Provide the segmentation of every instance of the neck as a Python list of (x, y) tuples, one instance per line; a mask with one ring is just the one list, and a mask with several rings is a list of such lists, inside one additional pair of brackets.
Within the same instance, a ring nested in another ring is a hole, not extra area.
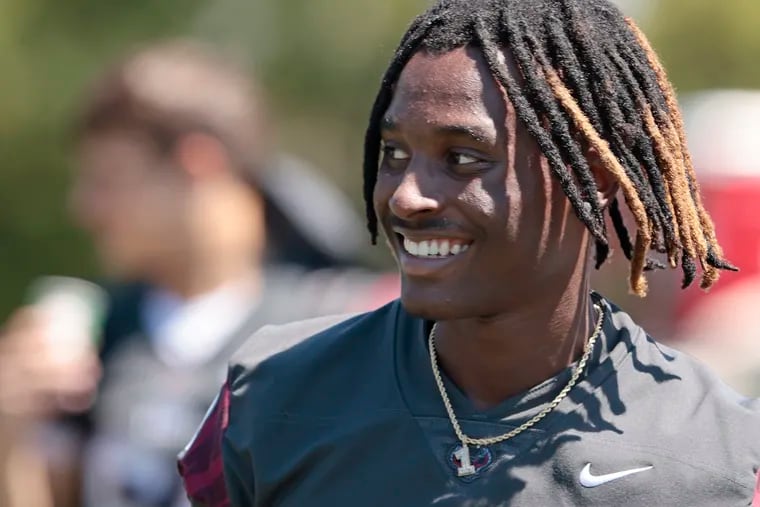
[(554, 376), (574, 362), (582, 355), (585, 344), (596, 323), (587, 275), (584, 269), (576, 282), (552, 293), (545, 287), (510, 307), (508, 311), (492, 317), (444, 321), (437, 326), (436, 343), (441, 367), (478, 408), (483, 409), (494, 406), (511, 397), (527, 390)]
[(189, 298), (206, 293), (226, 284), (248, 278), (255, 284), (259, 282), (261, 259), (263, 255), (265, 226), (260, 201), (252, 195), (249, 188), (228, 180), (220, 180), (212, 184), (208, 183), (194, 188), (184, 230), (178, 234), (178, 244), (182, 246), (166, 258), (153, 273), (152, 281), (184, 298)]

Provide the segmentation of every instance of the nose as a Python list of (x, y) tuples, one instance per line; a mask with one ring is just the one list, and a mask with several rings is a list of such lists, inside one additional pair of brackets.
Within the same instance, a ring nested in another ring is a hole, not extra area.
[(423, 168), (414, 168), (410, 164), (397, 187), (389, 200), (389, 207), (391, 212), (398, 217), (404, 219), (412, 219), (420, 215), (432, 214), (439, 210), (442, 202), (430, 191), (434, 178), (427, 174), (427, 170)]

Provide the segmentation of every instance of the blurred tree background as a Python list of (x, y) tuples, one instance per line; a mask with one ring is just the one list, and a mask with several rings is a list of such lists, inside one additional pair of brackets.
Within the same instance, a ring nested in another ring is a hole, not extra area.
[[(163, 0), (159, 2), (144, 0), (0, 0), (0, 66), (2, 89), (0, 103), (0, 319), (23, 300), (25, 289), (33, 278), (46, 273), (92, 277), (98, 273), (86, 239), (69, 224), (66, 212), (66, 189), (73, 159), (68, 137), (70, 121), (86, 85), (110, 60), (139, 45), (170, 36), (197, 37), (220, 45), (251, 66), (269, 93), (281, 148), (315, 163), (355, 200), (358, 208), (362, 137), (368, 113), (382, 71), (410, 18), (427, 4), (426, 0)], [(727, 87), (760, 88), (760, 67), (756, 63), (760, 50), (760, 2), (753, 0), (727, 0), (721, 3), (705, 0), (619, 0), (639, 16), (671, 72), (671, 76), (681, 91)]]

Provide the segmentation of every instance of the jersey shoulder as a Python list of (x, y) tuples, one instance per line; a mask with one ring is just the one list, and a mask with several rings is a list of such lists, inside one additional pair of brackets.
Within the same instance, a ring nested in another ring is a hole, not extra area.
[(730, 420), (737, 419), (744, 422), (756, 422), (752, 427), (745, 427), (741, 434), (747, 435), (752, 431), (758, 438), (757, 445), (760, 450), (760, 399), (750, 397), (740, 393), (725, 383), (715, 371), (708, 365), (694, 357), (673, 347), (661, 344), (651, 337), (647, 336), (649, 350), (648, 354), (652, 366), (661, 366), (663, 374), (662, 378), (667, 382), (671, 380), (678, 380), (673, 385), (688, 399), (701, 400), (703, 410), (710, 409), (713, 416)]
[(281, 354), (287, 354), (288, 350), (317, 335), (324, 334), (330, 335), (343, 327), (349, 322), (358, 317), (362, 314), (337, 314), (311, 318), (280, 325), (265, 325), (253, 333), (232, 356), (230, 362), (230, 373), (229, 377), (231, 381), (243, 378), (262, 363), (271, 360)]
[[(240, 350), (234, 355), (230, 365), (228, 379), (232, 395), (233, 412), (235, 406), (242, 406), (251, 411), (250, 416), (288, 412), (292, 414), (330, 405), (325, 398), (335, 399), (346, 393), (346, 383), (356, 382), (357, 378), (372, 378), (373, 372), (377, 375), (392, 375), (393, 342), (400, 306), (399, 301), (394, 301), (374, 311), (360, 314), (314, 318), (281, 326), (266, 326), (251, 336)], [(373, 383), (363, 383), (368, 389)]]
[(616, 372), (625, 409), (619, 420), (625, 421), (625, 433), (630, 442), (699, 471), (707, 481), (712, 483), (729, 481), (751, 491), (760, 465), (760, 400), (741, 395), (724, 383), (707, 365), (687, 354), (658, 342), (633, 323), (630, 317), (613, 307), (613, 321), (622, 335), (621, 341), (629, 341), (627, 359), (618, 365)]
[[(613, 304), (609, 304), (612, 322), (620, 340), (628, 350), (631, 357), (627, 371), (618, 373), (625, 375), (625, 382), (653, 384), (647, 391), (647, 400), (653, 400), (659, 397), (673, 397), (676, 393), (686, 400), (698, 400), (702, 406), (719, 406), (721, 415), (760, 420), (760, 399), (749, 398), (737, 392), (726, 384), (708, 365), (675, 347), (661, 343), (636, 324), (630, 316)], [(687, 408), (688, 403), (676, 403), (668, 413), (678, 412), (678, 407)], [(760, 432), (760, 424), (756, 429)]]

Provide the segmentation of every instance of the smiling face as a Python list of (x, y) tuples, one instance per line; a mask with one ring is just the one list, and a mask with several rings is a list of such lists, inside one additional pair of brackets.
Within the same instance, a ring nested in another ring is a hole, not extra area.
[[(506, 95), (491, 75), (479, 50), (465, 47), (435, 56), (423, 50), (413, 56), (400, 76), (382, 125), (383, 154), (374, 194), (374, 207), (402, 274), (402, 301), (409, 312), (436, 320), (491, 316), (505, 311), (521, 299), (562, 283), (566, 288), (571, 275), (586, 258), (588, 235), (549, 169), (535, 142), (518, 122)], [(518, 73), (508, 59), (512, 73)]]

